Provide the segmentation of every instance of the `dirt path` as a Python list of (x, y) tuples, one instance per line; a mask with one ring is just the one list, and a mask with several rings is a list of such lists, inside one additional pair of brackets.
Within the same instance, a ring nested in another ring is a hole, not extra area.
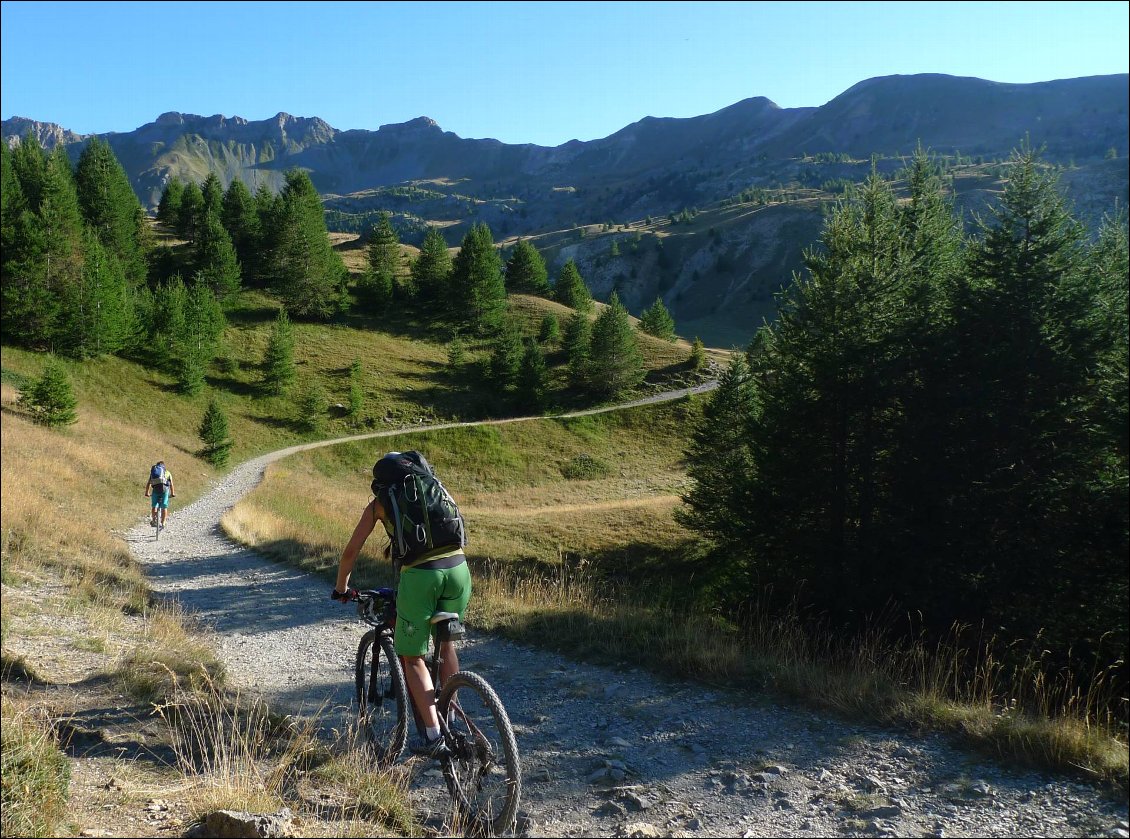
[[(462, 665), (485, 675), (505, 701), (518, 734), (526, 783), (520, 830), (530, 836), (786, 836), (819, 835), (1036, 836), (1127, 836), (1125, 803), (1108, 800), (1092, 788), (1036, 773), (1009, 770), (951, 747), (941, 737), (921, 737), (844, 722), (745, 695), (730, 695), (685, 683), (664, 681), (636, 668), (611, 669), (594, 666), (472, 632), (461, 649)], [(229, 542), (219, 527), (220, 517), (261, 480), (267, 464), (296, 452), (344, 441), (333, 440), (291, 447), (241, 464), (198, 501), (176, 514), (159, 544), (143, 522), (127, 536), (132, 550), (149, 571), (155, 591), (195, 611), (215, 634), (215, 643), (235, 686), (259, 692), (283, 711), (320, 714), (328, 727), (342, 726), (349, 717), (353, 655), (363, 628), (350, 608), (329, 601), (326, 583)], [(412, 787), (421, 808), (440, 806), (444, 794), (438, 773), (422, 765)], [(456, 423), (359, 435), (344, 439), (357, 440), (473, 423)], [(647, 397), (630, 405), (648, 404), (682, 396), (682, 392)]]

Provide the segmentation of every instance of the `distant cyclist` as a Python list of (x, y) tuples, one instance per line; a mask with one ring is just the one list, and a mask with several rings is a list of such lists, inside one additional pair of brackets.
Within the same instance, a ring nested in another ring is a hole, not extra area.
[(174, 485), (172, 474), (165, 466), (164, 461), (159, 461), (151, 467), (150, 474), (143, 493), (151, 498), (151, 526), (157, 527), (158, 523), (158, 516), (160, 513), (160, 527), (164, 527), (167, 520), (169, 497), (175, 497)]

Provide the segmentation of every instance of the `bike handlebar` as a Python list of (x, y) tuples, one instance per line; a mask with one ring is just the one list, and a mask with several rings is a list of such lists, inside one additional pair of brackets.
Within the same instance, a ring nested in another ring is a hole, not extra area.
[(387, 624), (395, 614), (396, 589), (382, 588), (374, 590), (352, 590), (349, 602), (358, 602), (358, 614), (361, 619), (375, 626)]

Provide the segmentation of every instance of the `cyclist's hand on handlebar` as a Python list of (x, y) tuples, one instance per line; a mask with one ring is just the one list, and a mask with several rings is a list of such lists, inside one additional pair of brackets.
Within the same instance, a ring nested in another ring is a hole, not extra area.
[(358, 590), (354, 588), (348, 588), (343, 592), (334, 589), (331, 594), (331, 599), (343, 603), (347, 603), (357, 599)]

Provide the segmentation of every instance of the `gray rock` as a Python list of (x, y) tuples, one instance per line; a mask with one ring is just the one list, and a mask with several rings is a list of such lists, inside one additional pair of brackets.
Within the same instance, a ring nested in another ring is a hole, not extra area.
[(195, 839), (283, 839), (294, 836), (291, 812), (287, 807), (277, 813), (267, 815), (225, 810), (215, 811), (204, 816), (199, 823), (191, 828), (185, 835)]

